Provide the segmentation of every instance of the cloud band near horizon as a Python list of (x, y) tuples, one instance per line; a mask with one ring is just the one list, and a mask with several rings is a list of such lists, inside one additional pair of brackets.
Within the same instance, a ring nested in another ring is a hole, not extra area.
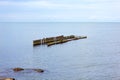
[(0, 1), (0, 21), (3, 22), (8, 22), (12, 21), (25, 22), (33, 21), (42, 22), (61, 21), (70, 22), (68, 21), (87, 22), (85, 21), (89, 22), (93, 21), (94, 22), (98, 21), (103, 22), (110, 21), (119, 22), (120, 20), (120, 10), (119, 12), (120, 5), (120, 1), (116, 0), (112, 1), (108, 0), (97, 0), (99, 1), (93, 0), (80, 0), (82, 1), (76, 0), (72, 1), (70, 0), (63, 0), (59, 1), (55, 0), (33, 0), (20, 1), (10, 0), (4, 0)]

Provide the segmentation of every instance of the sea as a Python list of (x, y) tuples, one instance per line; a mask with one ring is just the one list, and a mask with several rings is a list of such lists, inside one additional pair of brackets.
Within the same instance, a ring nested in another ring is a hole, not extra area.
[[(0, 76), (11, 77), (16, 79), (17, 80), (120, 80), (120, 23), (118, 22), (1, 22), (0, 25)], [(49, 47), (45, 45), (35, 46), (34, 48), (33, 44), (33, 40), (40, 39), (48, 37), (52, 37), (59, 36), (62, 35), (67, 36), (71, 35), (82, 36), (87, 36), (87, 38), (68, 42), (67, 43), (54, 45)], [(43, 73), (39, 73), (31, 71), (25, 72), (24, 71), (18, 72), (14, 72), (12, 69), (17, 67), (22, 67), (20, 68), (30, 69), (39, 68), (45, 70)]]

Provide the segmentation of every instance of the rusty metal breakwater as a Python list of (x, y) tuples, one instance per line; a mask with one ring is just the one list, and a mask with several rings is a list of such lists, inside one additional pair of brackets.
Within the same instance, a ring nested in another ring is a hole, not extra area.
[(62, 36), (50, 37), (36, 40), (33, 40), (33, 46), (41, 45), (45, 45), (49, 46), (57, 44), (65, 43), (69, 41), (83, 39), (88, 37), (86, 36), (76, 36), (74, 35), (66, 36), (60, 35)]

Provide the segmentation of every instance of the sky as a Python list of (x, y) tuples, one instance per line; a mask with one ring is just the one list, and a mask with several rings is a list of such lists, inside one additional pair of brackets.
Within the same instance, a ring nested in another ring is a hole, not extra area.
[(0, 22), (120, 22), (120, 0), (0, 0)]

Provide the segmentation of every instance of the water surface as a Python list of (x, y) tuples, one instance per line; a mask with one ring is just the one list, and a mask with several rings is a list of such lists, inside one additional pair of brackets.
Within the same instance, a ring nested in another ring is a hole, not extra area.
[[(0, 23), (0, 34), (1, 38), (0, 43), (0, 75), (4, 76), (13, 77), (17, 79), (18, 80), (119, 80), (120, 78), (120, 36), (119, 38), (120, 31), (120, 23)], [(70, 34), (77, 35), (84, 35), (88, 37), (87, 39), (77, 40), (78, 41), (73, 41), (63, 44), (56, 45), (49, 47), (45, 46), (40, 46), (34, 47), (32, 46), (32, 42), (33, 40), (42, 38), (63, 35), (72, 35)], [(41, 68), (45, 70), (45, 72), (43, 73), (22, 73), (24, 72), (16, 73), (15, 73), (10, 69), (15, 67), (32, 68)]]

